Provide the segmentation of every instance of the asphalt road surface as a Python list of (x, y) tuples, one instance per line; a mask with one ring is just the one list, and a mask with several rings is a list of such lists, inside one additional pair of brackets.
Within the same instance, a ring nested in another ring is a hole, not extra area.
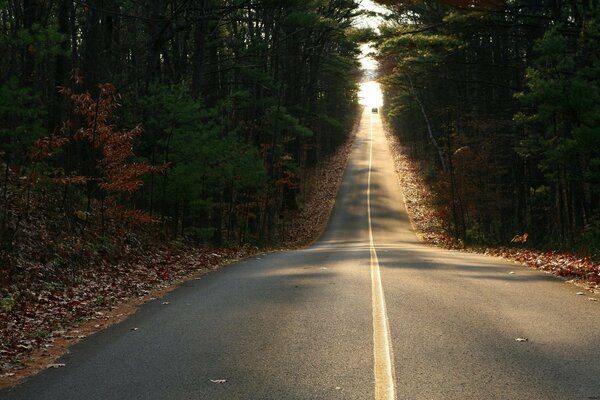
[(46, 370), (13, 389), (0, 391), (0, 399), (104, 400), (117, 399), (433, 399), (600, 399), (600, 303), (575, 294), (579, 289), (556, 278), (493, 258), (431, 248), (419, 242), (411, 229), (378, 115), (366, 109), (329, 225), (319, 242), (304, 250), (275, 253), (238, 262), (219, 271), (187, 283), (160, 300), (150, 302), (125, 321), (82, 341), (60, 360), (66, 368)]

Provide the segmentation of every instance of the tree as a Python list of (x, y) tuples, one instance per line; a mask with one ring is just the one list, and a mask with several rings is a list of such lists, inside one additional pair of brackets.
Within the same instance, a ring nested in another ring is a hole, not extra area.
[(500, 5), (493, 2), (387, 2), (392, 12), (379, 40), (379, 53), (387, 113), (392, 124), (412, 150), (413, 156), (423, 162), (438, 195), (437, 204), (449, 218), (447, 228), (465, 241), (507, 243), (513, 236), (527, 232), (531, 241), (538, 245), (581, 246), (591, 252), (598, 210), (597, 195), (597, 115), (597, 10), (586, 3), (543, 2), (532, 4), (517, 1)]

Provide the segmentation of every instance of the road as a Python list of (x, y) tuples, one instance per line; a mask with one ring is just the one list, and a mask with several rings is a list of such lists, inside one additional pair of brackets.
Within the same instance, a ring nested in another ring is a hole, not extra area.
[(13, 389), (0, 391), (0, 399), (55, 400), (90, 399), (379, 399), (600, 399), (600, 303), (575, 294), (579, 289), (556, 278), (490, 257), (437, 249), (422, 244), (411, 230), (378, 114), (365, 110), (329, 225), (318, 243), (304, 250), (272, 253), (238, 262), (201, 279), (187, 282), (164, 298), (146, 304), (125, 321), (83, 340), (60, 360), (67, 367), (46, 370)]

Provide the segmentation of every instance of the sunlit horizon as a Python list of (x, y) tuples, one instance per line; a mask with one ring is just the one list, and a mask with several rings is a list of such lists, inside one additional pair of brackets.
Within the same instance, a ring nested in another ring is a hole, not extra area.
[(379, 82), (373, 81), (360, 82), (359, 97), (359, 103), (364, 106), (371, 107), (381, 107), (383, 104), (383, 98)]
[[(383, 98), (379, 83), (371, 79), (377, 74), (378, 62), (372, 56), (373, 50), (373, 43), (365, 43), (360, 46), (361, 52), (359, 59), (366, 80), (360, 83), (359, 98), (359, 103), (364, 106), (371, 107), (381, 107), (383, 104)], [(361, 17), (356, 26), (363, 27), (368, 27), (377, 32), (379, 24), (383, 21), (381, 17), (370, 15)], [(361, 9), (386, 14), (386, 9), (370, 0), (361, 0), (360, 5)]]

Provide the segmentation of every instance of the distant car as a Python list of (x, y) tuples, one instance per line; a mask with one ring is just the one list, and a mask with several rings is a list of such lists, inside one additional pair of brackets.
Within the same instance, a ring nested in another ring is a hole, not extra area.
[(378, 113), (378, 109), (377, 107), (373, 107), (371, 110), (372, 113)]

